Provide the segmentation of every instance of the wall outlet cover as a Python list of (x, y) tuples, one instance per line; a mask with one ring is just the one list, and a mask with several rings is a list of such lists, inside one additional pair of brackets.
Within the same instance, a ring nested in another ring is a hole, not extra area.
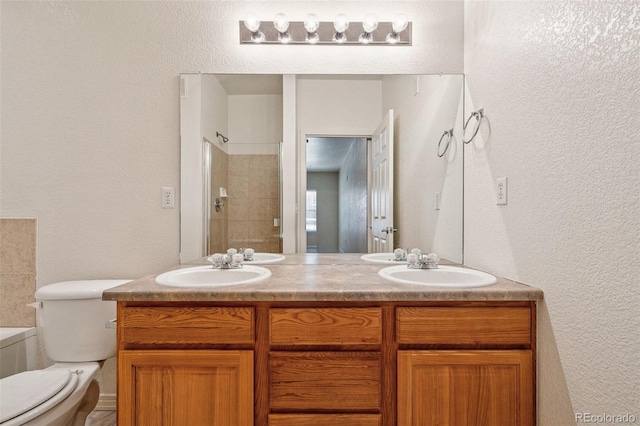
[(504, 177), (496, 179), (496, 205), (506, 205), (508, 200), (508, 194), (507, 177)]

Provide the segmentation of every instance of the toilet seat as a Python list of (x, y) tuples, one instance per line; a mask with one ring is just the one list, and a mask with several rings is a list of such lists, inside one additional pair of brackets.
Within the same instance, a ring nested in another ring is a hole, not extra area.
[(0, 425), (5, 426), (20, 425), (40, 415), (65, 399), (76, 389), (81, 371), (77, 370), (69, 370), (56, 369), (52, 370), (44, 370), (28, 371), (4, 378), (0, 382), (0, 393), (2, 397), (2, 411), (0, 415)]

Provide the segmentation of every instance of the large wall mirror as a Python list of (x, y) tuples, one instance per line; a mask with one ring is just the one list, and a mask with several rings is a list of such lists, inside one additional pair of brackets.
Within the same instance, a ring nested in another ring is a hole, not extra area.
[(392, 251), (394, 247), (417, 248), (438, 253), (441, 258), (462, 264), (463, 196), (463, 75), (222, 75), (197, 73), (180, 75), (181, 149), (181, 260), (185, 262), (229, 248), (251, 247), (260, 252), (315, 252), (319, 253)]

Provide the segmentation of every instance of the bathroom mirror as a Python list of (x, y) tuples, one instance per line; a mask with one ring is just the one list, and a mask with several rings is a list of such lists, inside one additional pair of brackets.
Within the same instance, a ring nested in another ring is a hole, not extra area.
[[(392, 217), (393, 247), (417, 248), (438, 253), (444, 259), (462, 264), (463, 75), (222, 75), (197, 73), (180, 75), (181, 147), (181, 262), (187, 262), (230, 247), (249, 247), (266, 252), (299, 252), (371, 252), (371, 206), (386, 195), (393, 201)], [(390, 111), (393, 137), (392, 168), (393, 185), (386, 194), (372, 192), (373, 173), (368, 163), (376, 129)]]

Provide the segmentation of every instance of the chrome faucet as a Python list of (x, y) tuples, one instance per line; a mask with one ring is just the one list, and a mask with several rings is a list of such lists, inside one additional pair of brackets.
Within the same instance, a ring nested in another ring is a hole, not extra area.
[(438, 255), (434, 253), (425, 254), (421, 253), (419, 249), (412, 249), (411, 253), (407, 255), (408, 268), (415, 269), (437, 269), (439, 260), (440, 260)]
[(239, 253), (234, 249), (229, 249), (226, 254), (217, 253), (207, 258), (207, 260), (213, 264), (213, 269), (239, 269), (243, 267), (242, 263), (244, 259), (244, 255)]
[(394, 261), (403, 262), (407, 260), (407, 251), (404, 249), (400, 248), (396, 248), (394, 251)]
[(253, 257), (255, 252), (254, 249), (250, 248), (240, 248), (237, 252), (243, 255), (244, 262), (245, 261), (253, 261), (254, 259)]

